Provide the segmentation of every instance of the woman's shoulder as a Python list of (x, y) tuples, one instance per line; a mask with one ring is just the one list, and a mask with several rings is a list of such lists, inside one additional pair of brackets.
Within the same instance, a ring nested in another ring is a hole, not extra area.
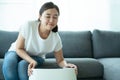
[(51, 32), (55, 39), (60, 39), (60, 36), (58, 32)]
[(39, 23), (39, 21), (37, 20), (30, 20), (23, 22), (24, 23), (20, 26), (25, 25), (23, 26), (27, 25), (26, 26)]
[(22, 24), (19, 30), (19, 31), (23, 33), (27, 33), (31, 31), (32, 30), (34, 30), (34, 26), (39, 22), (35, 20), (29, 20), (31, 21), (27, 21)]
[(31, 25), (38, 24), (40, 22), (37, 20), (30, 20), (26, 22), (26, 24)]
[(51, 31), (51, 34), (55, 36), (59, 36), (58, 32), (55, 32)]
[(38, 25), (39, 21), (35, 20), (30, 20), (25, 22), (24, 22), (22, 26), (21, 24), (21, 27), (27, 29), (34, 28), (34, 26)]

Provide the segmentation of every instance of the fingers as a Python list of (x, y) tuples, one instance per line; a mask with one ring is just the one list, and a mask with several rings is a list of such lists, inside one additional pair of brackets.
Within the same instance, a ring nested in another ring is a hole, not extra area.
[(67, 66), (64, 67), (69, 68), (74, 68), (75, 70), (75, 74), (77, 75), (78, 74), (78, 70), (76, 65), (69, 63), (68, 62)]
[(32, 75), (33, 70), (32, 69), (28, 69), (28, 76)]
[(79, 69), (75, 68), (75, 74), (78, 75), (78, 70)]
[(32, 66), (31, 62), (28, 66), (28, 76), (32, 75), (33, 64)]
[(33, 70), (32, 69), (36, 66), (32, 63), (31, 62), (28, 66), (28, 76), (32, 75)]
[(66, 67), (69, 68), (77, 68), (77, 66), (73, 64), (69, 63), (68, 63)]

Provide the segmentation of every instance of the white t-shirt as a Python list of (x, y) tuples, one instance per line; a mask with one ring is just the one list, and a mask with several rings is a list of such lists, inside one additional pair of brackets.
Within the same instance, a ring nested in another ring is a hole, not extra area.
[[(62, 44), (61, 39), (57, 31), (56, 33), (51, 31), (48, 37), (46, 38), (48, 39), (42, 39), (39, 34), (38, 29), (39, 23), (41, 22), (37, 21), (30, 21), (26, 23), (20, 28), (20, 32), (25, 39), (25, 43), (24, 47), (28, 54), (32, 56), (39, 56), (45, 58), (45, 55), (50, 52), (55, 51), (57, 52), (58, 51), (62, 48)], [(15, 51), (15, 47), (16, 43), (15, 41), (11, 46), (9, 50), (9, 51), (13, 50), (11, 51)]]

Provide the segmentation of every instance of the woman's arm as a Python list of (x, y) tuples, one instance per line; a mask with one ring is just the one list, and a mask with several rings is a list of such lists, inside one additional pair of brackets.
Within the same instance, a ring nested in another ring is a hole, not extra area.
[(33, 61), (33, 60), (26, 52), (24, 48), (24, 44), (25, 40), (23, 36), (20, 34), (19, 33), (16, 43), (16, 51), (19, 56), (29, 62), (29, 63)]
[(60, 50), (59, 51), (54, 53), (57, 63), (60, 67), (75, 68), (76, 75), (77, 73), (78, 75), (77, 66), (76, 65), (69, 63), (67, 63), (64, 59), (62, 49)]
[(24, 46), (25, 40), (23, 36), (19, 33), (16, 43), (16, 51), (19, 56), (23, 59), (30, 63), (28, 66), (28, 75), (31, 75), (32, 71), (32, 68), (36, 68), (35, 67), (37, 64), (37, 62), (28, 55), (24, 48)]
[(67, 63), (64, 59), (62, 49), (60, 50), (59, 51), (54, 53), (57, 63), (60, 67), (64, 67), (67, 66)]

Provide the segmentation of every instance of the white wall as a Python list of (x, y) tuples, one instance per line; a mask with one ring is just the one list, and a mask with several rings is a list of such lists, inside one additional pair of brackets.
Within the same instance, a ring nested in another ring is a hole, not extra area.
[[(81, 30), (91, 30), (96, 29), (113, 30), (120, 30), (120, 22), (119, 24), (120, 18), (120, 0), (62, 0), (64, 1), (58, 0), (51, 0), (52, 1), (59, 6), (60, 10), (60, 15), (58, 24), (59, 26), (59, 30), (70, 30), (74, 31)], [(18, 30), (21, 24), (26, 21), (29, 20), (37, 19), (38, 17), (38, 13), (39, 9), (44, 2), (49, 1), (49, 0), (0, 0), (0, 30), (7, 30), (11, 31)]]
[(33, 4), (32, 1), (33, 0), (0, 0), (0, 29), (4, 30), (8, 30), (12, 31), (14, 30), (18, 30), (18, 29), (22, 23), (30, 19), (31, 19), (35, 18), (32, 16), (35, 16), (34, 12), (35, 12), (34, 8), (32, 4)]
[(113, 31), (114, 30), (120, 31), (120, 0), (110, 0), (110, 27)]
[(107, 0), (70, 0), (69, 3), (69, 7), (68, 12), (70, 12), (66, 15), (68, 15), (68, 21), (67, 26), (68, 24), (66, 31), (69, 27), (72, 30), (91, 30), (96, 28), (101, 29), (109, 29), (109, 15), (110, 17), (109, 13), (110, 9), (109, 11), (109, 1)]

